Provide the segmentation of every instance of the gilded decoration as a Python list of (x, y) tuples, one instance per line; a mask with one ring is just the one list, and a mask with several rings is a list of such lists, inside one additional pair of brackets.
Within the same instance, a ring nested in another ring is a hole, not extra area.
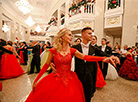
[(119, 24), (120, 18), (119, 16), (111, 18), (107, 18), (106, 22), (107, 20), (107, 25), (112, 25)]
[(84, 27), (89, 26), (90, 26), (91, 28), (92, 24), (91, 22), (83, 22), (82, 26)]
[(80, 23), (73, 23), (75, 24), (70, 24), (69, 27), (71, 29), (75, 29), (80, 27)]

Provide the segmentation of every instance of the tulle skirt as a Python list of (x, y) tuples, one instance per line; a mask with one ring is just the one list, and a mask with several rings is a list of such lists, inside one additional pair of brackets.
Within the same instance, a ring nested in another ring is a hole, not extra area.
[(21, 59), (19, 59), (19, 62), (22, 64), (24, 64), (24, 60), (23, 53), (24, 52), (20, 51), (20, 55)]
[(108, 66), (108, 70), (106, 78), (108, 80), (115, 80), (119, 77), (117, 71), (114, 66), (112, 66), (109, 62)]
[(23, 74), (24, 72), (17, 60), (16, 56), (12, 54), (3, 54), (1, 60), (1, 64), (0, 75), (0, 79), (4, 79), (9, 78), (16, 77)]
[(99, 66), (98, 61), (97, 64), (97, 76), (96, 87), (99, 88), (103, 88), (106, 84), (106, 83), (103, 76), (102, 72)]
[(36, 87), (36, 88), (35, 92), (32, 91), (29, 96), (25, 102), (85, 102), (85, 99), (82, 85), (77, 76), (75, 72), (72, 72), (72, 75), (67, 80), (67, 82), (64, 82), (62, 78), (55, 76), (55, 73), (52, 73), (48, 75), (41, 80), (39, 82)]
[(119, 71), (119, 75), (122, 77), (127, 78), (125, 79), (138, 80), (138, 68), (136, 62), (133, 60), (126, 59), (123, 64)]

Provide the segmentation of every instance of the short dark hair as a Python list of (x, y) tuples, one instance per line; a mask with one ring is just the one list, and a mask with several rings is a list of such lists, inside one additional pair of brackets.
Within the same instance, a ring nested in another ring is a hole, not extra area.
[(127, 51), (128, 51), (133, 48), (129, 47), (128, 46)]
[(77, 40), (80, 40), (80, 43), (82, 41), (81, 38), (77, 38), (74, 42), (77, 42)]
[(97, 36), (95, 35), (91, 36), (96, 38), (97, 41)]
[(110, 43), (110, 41), (108, 41), (107, 40), (106, 45)]
[(135, 48), (135, 46), (132, 46), (132, 48)]
[(106, 38), (102, 38), (103, 41), (104, 39), (107, 43), (107, 39)]
[(82, 29), (81, 32), (82, 33), (87, 30), (92, 30), (92, 28), (90, 27), (86, 27)]
[(51, 45), (51, 44), (48, 40), (47, 43), (50, 47)]
[(25, 40), (23, 43), (26, 45), (26, 44)]
[(11, 46), (12, 46), (13, 42), (11, 41), (7, 41), (7, 44)]

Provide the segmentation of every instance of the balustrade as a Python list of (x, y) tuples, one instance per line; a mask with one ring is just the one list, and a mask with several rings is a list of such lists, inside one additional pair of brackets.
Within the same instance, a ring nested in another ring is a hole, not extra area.
[(88, 13), (89, 14), (93, 14), (94, 12), (94, 3), (87, 3), (87, 4), (80, 7), (78, 7), (74, 9), (70, 10), (69, 14), (70, 12), (70, 16), (74, 16), (74, 15)]

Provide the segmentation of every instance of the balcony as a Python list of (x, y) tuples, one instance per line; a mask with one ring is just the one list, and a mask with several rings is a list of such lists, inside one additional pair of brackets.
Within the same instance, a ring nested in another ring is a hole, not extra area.
[(106, 0), (106, 8), (104, 18), (105, 16), (105, 28), (111, 28), (122, 27), (122, 23), (123, 9), (123, 0)]
[(95, 3), (87, 3), (87, 4), (82, 6), (75, 9), (70, 10), (69, 14), (69, 18), (67, 22), (68, 22), (68, 25), (69, 29), (73, 30), (71, 31), (78, 30), (79, 30), (83, 28), (84, 27), (89, 26), (93, 28), (94, 28), (94, 24), (95, 14)]

